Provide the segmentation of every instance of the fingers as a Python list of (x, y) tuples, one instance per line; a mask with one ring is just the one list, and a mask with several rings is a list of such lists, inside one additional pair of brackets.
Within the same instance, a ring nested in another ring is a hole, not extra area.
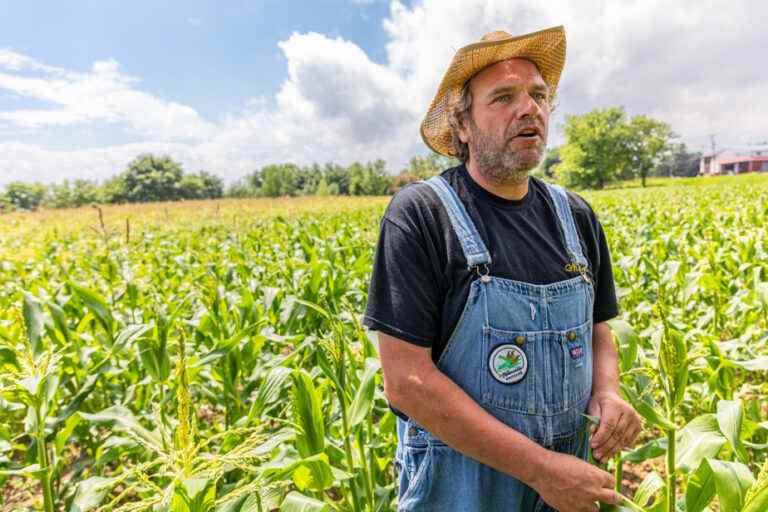
[(630, 448), (633, 446), (636, 439), (641, 430), (641, 423), (639, 418), (635, 412), (635, 414), (630, 426), (625, 433), (622, 439), (622, 444), (624, 448)]
[(594, 457), (599, 460), (607, 459), (606, 454), (609, 453), (609, 448), (616, 444), (619, 440), (623, 431), (618, 430), (620, 426), (621, 414), (605, 411), (604, 416), (601, 420), (599, 428), (591, 444)]
[(598, 496), (599, 501), (606, 504), (613, 505), (617, 505), (621, 503), (621, 495), (612, 489), (610, 490), (602, 490)]
[(604, 482), (602, 486), (605, 489), (615, 489), (616, 484), (615, 479), (613, 475), (607, 472), (604, 472)]
[(598, 449), (599, 458), (604, 462), (612, 457), (622, 448), (622, 440), (627, 430), (631, 430), (631, 417), (626, 414), (622, 414), (611, 432), (610, 436), (606, 442), (600, 447)]

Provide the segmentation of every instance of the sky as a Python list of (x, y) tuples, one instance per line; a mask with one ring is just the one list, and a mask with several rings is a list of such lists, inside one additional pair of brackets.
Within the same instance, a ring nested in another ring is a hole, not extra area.
[(299, 164), (385, 160), (390, 173), (398, 173), (413, 155), (428, 154), (419, 134), (419, 124), (455, 51), (495, 29), (520, 34), (564, 24), (569, 48), (558, 93), (559, 103), (550, 121), (549, 147), (562, 143), (563, 116), (620, 105), (631, 115), (646, 114), (667, 122), (691, 150), (709, 150), (712, 137), (719, 148), (768, 141), (768, 3), (763, 0), (549, 0), (542, 2), (507, 0), (425, 0), (381, 2), (376, 0), (258, 1), (156, 1), (76, 0), (72, 2), (24, 2), (0, 0), (0, 186), (12, 181), (51, 183), (83, 178), (101, 181), (122, 171), (140, 153), (168, 154), (188, 172), (204, 170), (221, 176), (228, 185), (266, 164), (288, 162)]

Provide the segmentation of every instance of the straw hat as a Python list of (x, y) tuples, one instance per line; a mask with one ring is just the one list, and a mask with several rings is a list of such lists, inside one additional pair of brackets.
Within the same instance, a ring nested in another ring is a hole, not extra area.
[(421, 125), (421, 134), (424, 141), (433, 151), (448, 156), (454, 156), (451, 131), (448, 119), (453, 105), (460, 97), (464, 84), (478, 72), (484, 68), (499, 61), (517, 57), (529, 59), (535, 63), (544, 81), (549, 85), (552, 95), (555, 93), (565, 61), (566, 43), (563, 25), (515, 37), (505, 31), (497, 31), (486, 34), (480, 41), (463, 47), (457, 51), (440, 84), (437, 92)]

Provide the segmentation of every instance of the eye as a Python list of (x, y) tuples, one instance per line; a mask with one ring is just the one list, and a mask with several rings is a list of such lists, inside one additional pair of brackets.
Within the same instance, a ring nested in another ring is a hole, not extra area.
[(539, 103), (547, 101), (547, 95), (541, 92), (537, 92), (532, 94), (532, 97)]
[(497, 96), (494, 100), (494, 102), (499, 102), (506, 103), (512, 100), (512, 96), (509, 94), (502, 94), (504, 95)]

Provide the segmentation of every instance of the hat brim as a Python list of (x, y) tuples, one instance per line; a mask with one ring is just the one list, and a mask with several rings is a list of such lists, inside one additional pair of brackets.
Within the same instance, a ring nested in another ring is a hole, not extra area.
[(559, 26), (527, 34), (471, 44), (458, 50), (441, 81), (436, 95), (431, 104), (421, 125), (420, 131), (425, 144), (437, 153), (447, 156), (455, 156), (449, 119), (451, 109), (460, 96), (464, 84), (478, 72), (488, 66), (512, 58), (525, 58), (535, 63), (543, 79), (548, 85), (554, 97), (565, 62), (566, 44), (564, 26)]

